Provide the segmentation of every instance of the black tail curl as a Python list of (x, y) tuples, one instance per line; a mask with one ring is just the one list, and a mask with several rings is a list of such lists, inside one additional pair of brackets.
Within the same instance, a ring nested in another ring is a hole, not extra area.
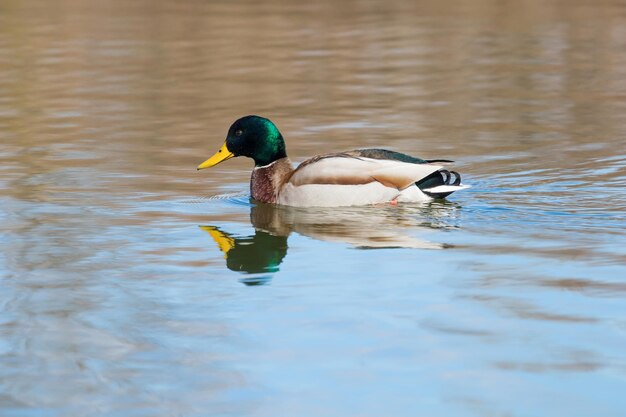
[(461, 176), (458, 172), (441, 169), (416, 182), (416, 186), (427, 195), (433, 198), (444, 198), (451, 194), (453, 191), (437, 193), (429, 192), (424, 190), (443, 185), (457, 186), (461, 184)]

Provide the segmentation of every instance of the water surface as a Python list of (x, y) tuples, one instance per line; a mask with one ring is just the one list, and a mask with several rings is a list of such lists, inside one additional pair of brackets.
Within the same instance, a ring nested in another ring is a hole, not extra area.
[[(0, 413), (4, 416), (590, 416), (622, 416), (626, 407), (626, 234), (626, 9), (620, 2), (524, 2), (523, 6), (493, 1), (364, 1), (100, 2), (27, 0), (0, 4)], [(289, 209), (256, 204), (248, 199), (249, 160), (235, 159), (198, 174), (194, 167), (220, 147), (230, 122), (247, 113), (272, 118), (286, 137), (288, 152), (295, 162), (318, 153), (376, 145), (426, 158), (453, 158), (470, 189), (428, 204), (331, 209)]]

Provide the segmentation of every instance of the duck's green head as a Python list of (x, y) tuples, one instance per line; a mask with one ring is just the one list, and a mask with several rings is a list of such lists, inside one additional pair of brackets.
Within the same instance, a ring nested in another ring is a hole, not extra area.
[(274, 124), (268, 119), (261, 117), (252, 115), (243, 117), (234, 122), (229, 129), (225, 143), (213, 156), (198, 166), (198, 170), (211, 167), (221, 162), (233, 157), (244, 156), (252, 158), (255, 162), (255, 166), (265, 166), (279, 159), (286, 157), (285, 144), (282, 135)]

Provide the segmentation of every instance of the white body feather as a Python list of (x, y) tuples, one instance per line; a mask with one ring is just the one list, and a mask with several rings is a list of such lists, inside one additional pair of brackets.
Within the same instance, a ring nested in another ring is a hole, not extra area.
[(372, 182), (368, 184), (354, 185), (320, 184), (307, 184), (298, 186), (288, 183), (284, 187), (278, 197), (278, 204), (282, 204), (297, 207), (324, 207), (364, 205), (378, 203), (393, 200), (400, 192), (396, 189), (386, 187), (380, 183), (376, 182)]

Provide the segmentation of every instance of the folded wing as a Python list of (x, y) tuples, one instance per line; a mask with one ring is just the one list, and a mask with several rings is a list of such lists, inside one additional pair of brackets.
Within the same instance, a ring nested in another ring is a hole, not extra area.
[(350, 153), (339, 153), (319, 156), (305, 161), (297, 168), (287, 182), (295, 186), (318, 184), (353, 185), (368, 184), (374, 182), (378, 182), (387, 187), (403, 190), (442, 168), (442, 166), (428, 163), (412, 163), (395, 160), (376, 159), (351, 155)]

